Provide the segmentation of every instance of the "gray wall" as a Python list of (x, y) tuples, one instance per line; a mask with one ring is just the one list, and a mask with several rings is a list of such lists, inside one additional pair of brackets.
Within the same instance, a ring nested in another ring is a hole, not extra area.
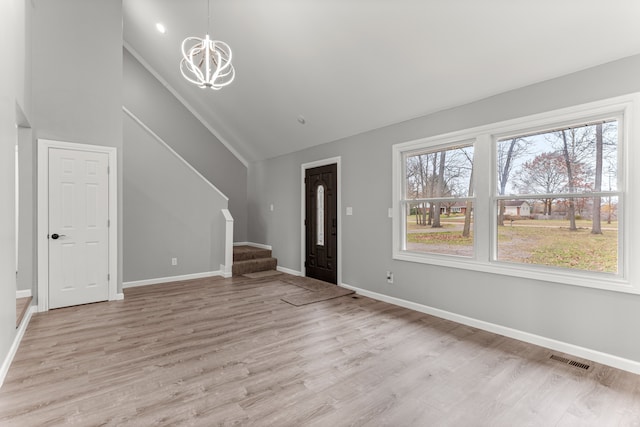
[[(36, 0), (32, 23), (33, 31), (32, 39), (33, 49), (32, 67), (33, 119), (32, 123), (38, 138), (116, 147), (118, 151), (118, 165), (122, 165), (122, 6), (120, 1), (52, 0)], [(119, 268), (118, 289), (121, 289), (122, 269), (122, 220), (119, 224)], [(119, 215), (122, 219), (122, 167), (118, 167)]]
[[(392, 260), (391, 221), (386, 214), (391, 204), (391, 148), (393, 144), (500, 121), (633, 92), (640, 91), (640, 56), (635, 56), (479, 101), (474, 103), (422, 117), (288, 155), (252, 164), (249, 175), (249, 208), (253, 216), (248, 229), (249, 241), (272, 245), (280, 266), (300, 271), (300, 164), (337, 156), (342, 157), (342, 283), (549, 338), (640, 362), (637, 327), (640, 322), (640, 296), (469, 271)], [(385, 279), (385, 270), (393, 270), (396, 282), (390, 286)], [(353, 216), (344, 216), (344, 208), (353, 206)], [(268, 211), (272, 202), (275, 208), (273, 212)]]
[(19, 196), (18, 265), (17, 290), (32, 290), (32, 296), (36, 294), (37, 284), (36, 280), (37, 274), (36, 216), (37, 202), (37, 194), (35, 174), (36, 156), (36, 142), (31, 128), (18, 127), (19, 167)]
[(16, 55), (16, 60), (19, 65), (20, 69), (16, 76), (16, 101), (24, 117), (30, 117), (32, 105), (31, 80), (31, 71), (32, 57), (31, 53), (32, 35), (32, 27), (33, 5), (31, 0), (12, 0), (15, 8), (15, 23), (21, 29), (16, 34), (15, 42), (17, 46)]
[[(218, 140), (156, 79), (125, 49), (124, 54), (124, 106), (135, 114), (147, 126), (158, 135), (179, 154), (229, 198), (229, 209), (234, 219), (234, 241), (245, 241), (247, 234), (247, 168)], [(208, 93), (214, 100), (215, 93)]]
[[(125, 149), (124, 162), (124, 282), (166, 277), (219, 270), (224, 261), (225, 222), (220, 209), (227, 208), (227, 200), (153, 137), (128, 115), (123, 112)], [(172, 267), (171, 260), (175, 256), (178, 260), (178, 265)]]
[(15, 263), (15, 172), (14, 167), (16, 136), (16, 103), (24, 88), (24, 69), (20, 64), (18, 52), (18, 42), (23, 36), (25, 28), (24, 21), (20, 20), (16, 2), (3, 3), (0, 15), (0, 56), (3, 60), (3, 65), (0, 70), (0, 254), (0, 367), (4, 362), (15, 335), (15, 294), (16, 290)]

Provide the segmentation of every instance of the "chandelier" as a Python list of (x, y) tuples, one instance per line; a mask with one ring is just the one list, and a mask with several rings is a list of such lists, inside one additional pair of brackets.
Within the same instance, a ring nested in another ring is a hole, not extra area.
[[(232, 53), (228, 44), (224, 42), (216, 40), (212, 40), (207, 32), (204, 39), (196, 37), (187, 37), (182, 43), (182, 53), (183, 57), (180, 63), (180, 69), (183, 76), (186, 80), (202, 88), (210, 88), (214, 90), (218, 90), (230, 84), (234, 79), (235, 75), (235, 71), (231, 62), (232, 58)], [(208, 0), (207, 7), (207, 31), (209, 30), (210, 22), (210, 0)]]

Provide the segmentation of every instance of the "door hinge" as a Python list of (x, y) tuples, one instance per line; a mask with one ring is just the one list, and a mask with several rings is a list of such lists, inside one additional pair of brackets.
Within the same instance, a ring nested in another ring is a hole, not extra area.
[(110, 219), (108, 219), (107, 222), (107, 227), (110, 227)]
[(110, 274), (107, 274), (107, 281), (110, 281)]
[(107, 174), (110, 174), (110, 166), (107, 166)]

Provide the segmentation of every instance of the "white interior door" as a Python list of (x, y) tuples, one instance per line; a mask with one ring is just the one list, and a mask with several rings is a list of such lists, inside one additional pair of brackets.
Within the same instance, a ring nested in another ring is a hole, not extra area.
[(108, 300), (109, 296), (109, 232), (108, 228), (109, 198), (109, 179), (108, 175), (109, 155), (105, 153), (67, 149), (49, 148), (48, 226), (49, 262), (49, 309)]

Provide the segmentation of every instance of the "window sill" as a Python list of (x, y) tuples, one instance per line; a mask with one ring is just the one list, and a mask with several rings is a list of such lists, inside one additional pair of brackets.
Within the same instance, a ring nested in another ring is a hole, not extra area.
[(571, 285), (625, 293), (640, 294), (640, 290), (632, 285), (630, 281), (616, 275), (604, 273), (585, 273), (577, 271), (569, 271), (565, 269), (541, 266), (527, 266), (496, 262), (484, 262), (469, 258), (449, 256), (440, 256), (436, 254), (428, 254), (406, 251), (394, 251), (393, 259), (397, 260), (468, 270), (527, 279)]

